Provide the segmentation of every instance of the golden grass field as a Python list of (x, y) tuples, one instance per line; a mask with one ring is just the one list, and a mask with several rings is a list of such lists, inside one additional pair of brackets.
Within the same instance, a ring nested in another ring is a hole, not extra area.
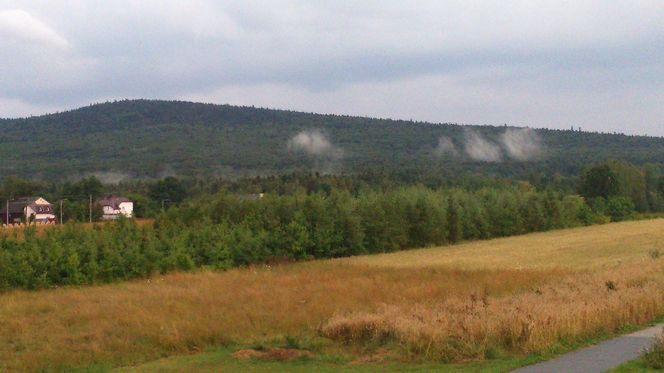
[[(301, 339), (325, 339), (330, 345), (361, 356), (377, 346), (387, 346), (398, 359), (423, 359), (458, 362), (480, 360), (498, 351), (516, 355), (541, 353), (559, 345), (613, 333), (628, 325), (641, 325), (664, 315), (664, 219), (613, 224), (381, 255), (214, 272), (175, 274), (127, 283), (92, 287), (55, 289), (32, 292), (16, 291), (0, 294), (0, 371), (35, 371), (101, 363), (116, 366), (132, 365), (166, 356), (192, 353), (223, 344), (242, 345), (279, 340), (289, 335)], [(661, 257), (654, 255), (655, 250), (663, 251)]]
[(644, 221), (635, 221), (537, 233), (514, 237), (464, 243), (444, 248), (428, 248), (411, 250), (388, 254), (376, 255), (339, 259), (340, 262), (395, 268), (404, 268), (441, 267), (463, 269), (500, 268), (520, 269), (525, 268), (537, 269), (545, 268), (593, 269), (610, 268), (621, 263), (648, 262), (650, 250), (658, 249), (664, 252), (664, 218)]

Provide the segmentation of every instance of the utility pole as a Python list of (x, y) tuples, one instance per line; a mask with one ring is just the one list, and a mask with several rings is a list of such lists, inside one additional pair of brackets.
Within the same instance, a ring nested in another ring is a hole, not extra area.
[(92, 223), (92, 196), (90, 193), (89, 202), (89, 222)]
[(63, 201), (61, 198), (60, 203), (60, 225), (64, 224), (63, 223)]
[(9, 200), (7, 200), (6, 203), (6, 224), (9, 225)]

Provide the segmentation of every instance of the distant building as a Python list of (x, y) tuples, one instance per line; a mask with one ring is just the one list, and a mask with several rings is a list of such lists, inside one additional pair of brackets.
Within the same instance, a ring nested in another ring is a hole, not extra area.
[(101, 205), (103, 212), (102, 220), (114, 220), (121, 216), (129, 218), (133, 217), (133, 209), (134, 207), (133, 202), (123, 197), (113, 196), (108, 196), (97, 202)]
[[(41, 197), (23, 197), (9, 202), (8, 207), (5, 203), (0, 210), (0, 220), (5, 224), (28, 223), (52, 223), (56, 221), (56, 217), (53, 209), (53, 205), (43, 198)], [(9, 208), (9, 212), (7, 211), (7, 207)]]

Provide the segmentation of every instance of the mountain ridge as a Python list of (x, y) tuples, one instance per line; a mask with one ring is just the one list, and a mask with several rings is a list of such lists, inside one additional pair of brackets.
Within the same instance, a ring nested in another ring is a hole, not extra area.
[[(187, 176), (251, 176), (301, 171), (336, 172), (358, 172), (375, 169), (399, 172), (405, 170), (427, 170), (451, 177), (468, 174), (526, 178), (533, 174), (572, 175), (588, 164), (614, 158), (637, 164), (651, 163), (664, 164), (664, 137), (614, 134), (553, 129), (532, 129), (542, 146), (538, 156), (525, 159), (512, 159), (503, 144), (507, 131), (527, 131), (519, 127), (455, 124), (331, 114), (318, 114), (288, 110), (178, 101), (138, 99), (99, 103), (61, 112), (31, 117), (0, 119), (0, 157), (4, 160), (0, 168), (0, 174), (43, 179), (64, 179), (96, 172), (121, 172), (133, 177), (156, 177), (167, 174)], [(468, 133), (478, 138), (481, 151), (497, 146), (498, 157), (469, 158)], [(304, 147), (291, 146), (298, 135), (302, 141), (326, 141), (327, 146), (340, 150), (335, 157)], [(443, 142), (448, 149), (443, 152), (438, 151)]]

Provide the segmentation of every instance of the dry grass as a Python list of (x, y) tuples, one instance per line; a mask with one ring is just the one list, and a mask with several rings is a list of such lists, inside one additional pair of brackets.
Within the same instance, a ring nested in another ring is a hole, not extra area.
[(444, 299), (465, 294), (502, 294), (522, 292), (544, 282), (546, 278), (560, 276), (561, 272), (513, 271), (473, 271), (367, 268), (318, 263), (271, 268), (241, 269), (220, 273), (207, 272), (171, 275), (146, 281), (107, 286), (32, 292), (19, 291), (0, 295), (0, 369), (33, 371), (48, 366), (60, 366), (84, 364), (95, 361), (110, 361), (116, 364), (127, 364), (177, 353), (196, 351), (211, 345), (227, 342), (248, 342), (289, 336), (315, 335), (318, 328), (335, 314), (356, 311), (373, 312), (385, 304), (415, 304), (425, 299)]
[[(385, 341), (401, 346), (406, 354), (453, 361), (480, 358), (491, 348), (500, 347), (517, 353), (542, 351), (558, 341), (582, 338), (604, 330), (609, 333), (624, 325), (644, 323), (664, 313), (664, 258), (653, 259), (648, 254), (664, 236), (664, 221), (659, 220), (547, 233), (432, 250), (419, 250), (413, 257), (421, 263), (417, 266), (408, 253), (337, 261), (322, 261), (281, 266), (230, 270), (224, 273), (204, 272), (172, 275), (128, 283), (76, 289), (70, 288), (33, 292), (17, 291), (0, 294), (0, 371), (36, 371), (47, 368), (85, 365), (94, 362), (126, 365), (171, 355), (198, 351), (212, 345), (229, 342), (247, 344), (290, 336), (314, 337), (320, 334), (358, 347)], [(581, 259), (590, 270), (559, 269), (546, 267), (573, 267), (577, 249), (583, 252)], [(535, 257), (528, 265), (515, 265), (509, 258), (528, 258), (527, 251)], [(456, 253), (460, 266), (473, 269), (455, 269), (449, 253)], [(607, 288), (608, 281), (615, 283), (615, 291)], [(423, 260), (426, 252), (433, 260)]]
[[(36, 224), (28, 225), (18, 225), (0, 226), (0, 239), (4, 237), (21, 240), (25, 238), (25, 230), (29, 227), (35, 229), (37, 236), (43, 236), (46, 231), (62, 229), (66, 224), (77, 224), (87, 229), (92, 229), (95, 225), (99, 225), (111, 223), (110, 221), (98, 221), (100, 222), (88, 223), (66, 223), (65, 225), (57, 224)], [(139, 227), (154, 224), (154, 219), (146, 219), (138, 218), (133, 220)]]
[(376, 312), (357, 312), (332, 318), (321, 330), (326, 337), (348, 344), (395, 342), (412, 356), (453, 362), (483, 358), (489, 353), (498, 349), (520, 354), (544, 352), (562, 342), (571, 343), (602, 334), (611, 334), (627, 325), (642, 325), (664, 314), (664, 260), (644, 265), (633, 265), (624, 268), (587, 274), (574, 274), (563, 276), (533, 291), (513, 295), (481, 298), (473, 297), (451, 297), (442, 301), (427, 301), (415, 306), (389, 305)]
[[(9, 226), (4, 226), (0, 227), (0, 238), (5, 237), (17, 239), (21, 239), (24, 238), (24, 233), (27, 226), (23, 225), (11, 225)], [(29, 227), (34, 227), (38, 235), (43, 235), (46, 230), (59, 229), (60, 225), (54, 224), (40, 224), (36, 225), (32, 225)]]
[(404, 268), (441, 267), (470, 269), (487, 268), (542, 268), (563, 267), (577, 269), (606, 269), (621, 263), (648, 262), (653, 251), (664, 249), (664, 218), (653, 220), (626, 222), (532, 234), (486, 241), (476, 241), (447, 247), (419, 249), (386, 254), (339, 259), (344, 263)]

